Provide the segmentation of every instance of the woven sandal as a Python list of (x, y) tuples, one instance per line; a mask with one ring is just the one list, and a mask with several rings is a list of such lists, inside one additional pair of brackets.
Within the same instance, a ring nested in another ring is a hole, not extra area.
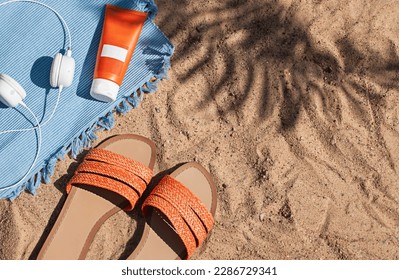
[(189, 259), (194, 252), (206, 239), (213, 225), (217, 201), (216, 200), (216, 188), (209, 173), (200, 165), (196, 163), (189, 163), (180, 167), (170, 175), (163, 178), (144, 201), (142, 207), (143, 213), (147, 221), (142, 239), (135, 250), (128, 259)]
[(136, 135), (122, 135), (111, 137), (89, 152), (80, 165), (66, 187), (68, 196), (58, 218), (38, 255), (38, 259), (84, 259), (95, 236), (101, 225), (110, 217), (123, 209), (127, 211), (132, 210), (153, 176), (153, 169), (155, 161), (155, 146), (153, 142), (146, 138)]

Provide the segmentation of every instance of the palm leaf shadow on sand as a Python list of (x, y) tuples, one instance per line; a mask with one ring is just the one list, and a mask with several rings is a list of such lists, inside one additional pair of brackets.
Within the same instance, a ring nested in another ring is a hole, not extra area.
[[(200, 73), (206, 72), (208, 80), (207, 91), (198, 105), (200, 109), (213, 101), (219, 104), (221, 116), (234, 111), (239, 115), (244, 110), (252, 110), (256, 113), (252, 123), (267, 121), (275, 116), (280, 125), (280, 132), (286, 137), (302, 115), (307, 115), (313, 126), (320, 126), (330, 134), (335, 134), (342, 119), (343, 103), (348, 103), (358, 121), (365, 125), (377, 121), (383, 121), (382, 108), (386, 107), (384, 96), (388, 90), (399, 89), (399, 77), (396, 73), (399, 69), (399, 59), (392, 42), (388, 61), (377, 53), (362, 54), (345, 36), (335, 42), (336, 54), (312, 36), (306, 26), (295, 18), (296, 6), (284, 7), (276, 1), (253, 2), (237, 0), (229, 0), (201, 10), (188, 7), (194, 3), (188, 0), (176, 2), (176, 8), (164, 13), (158, 24), (172, 41), (184, 32), (185, 39), (178, 43), (172, 64), (182, 64), (191, 59), (196, 58), (177, 75), (178, 80), (182, 83), (194, 78)], [(383, 123), (375, 123), (377, 128), (372, 134), (383, 141), (379, 128)], [(254, 94), (257, 100), (255, 104), (245, 105)], [(260, 90), (255, 90), (255, 84), (259, 85)], [(165, 3), (158, 1), (161, 8)], [(328, 143), (327, 148), (335, 150)], [(296, 146), (301, 143), (291, 143)], [(287, 137), (292, 142), (292, 137)]]
[[(387, 143), (387, 134), (383, 132), (390, 129), (398, 140), (399, 130), (394, 121), (386, 117), (390, 100), (399, 100), (395, 97), (399, 86), (399, 59), (395, 43), (389, 40), (383, 44), (388, 45), (384, 52), (375, 51), (371, 48), (364, 48), (348, 30), (343, 30), (341, 36), (321, 37), (313, 30), (312, 22), (304, 22), (297, 17), (300, 4), (295, 2), (290, 6), (284, 6), (278, 1), (244, 1), (238, 0), (212, 1), (203, 6), (193, 1), (175, 1), (175, 9), (169, 9), (168, 1), (156, 1), (162, 11), (157, 23), (177, 47), (171, 65), (178, 65), (175, 75), (178, 81), (177, 87), (200, 80), (205, 93), (198, 104), (198, 110), (203, 110), (211, 103), (216, 103), (222, 118), (236, 113), (238, 123), (242, 122), (246, 126), (254, 126), (260, 138), (264, 137), (268, 126), (275, 126), (294, 156), (300, 161), (302, 168), (307, 168), (330, 188), (330, 198), (335, 203), (341, 203), (335, 195), (337, 188), (316, 166), (322, 166), (336, 175), (336, 180), (347, 183), (342, 192), (353, 192), (359, 199), (359, 208), (367, 210), (370, 218), (392, 231), (399, 223), (392, 213), (398, 214), (399, 193), (387, 185), (391, 179), (380, 172), (385, 165), (390, 174), (397, 174), (397, 160), (393, 150)], [(342, 242), (339, 236), (331, 237), (324, 230), (319, 236), (333, 247)], [(368, 9), (359, 13), (359, 21), (369, 18)], [(351, 258), (350, 252), (336, 254), (338, 258)], [(371, 193), (384, 199), (370, 203)], [(320, 155), (312, 145), (316, 140)], [(305, 140), (298, 131), (302, 129), (305, 133)], [(373, 27), (370, 22), (370, 34)]]
[[(322, 99), (323, 110), (332, 115), (329, 121), (340, 119), (339, 113), (326, 92), (326, 84), (343, 90), (352, 84), (345, 79), (353, 75), (363, 76), (362, 69), (366, 66), (375, 81), (385, 87), (398, 88), (398, 75), (393, 81), (382, 77), (388, 72), (391, 74), (399, 69), (399, 60), (393, 48), (390, 62), (381, 64), (382, 58), (375, 54), (367, 57), (359, 52), (348, 39), (341, 39), (335, 42), (344, 61), (340, 61), (336, 54), (329, 52), (309, 35), (306, 27), (294, 17), (295, 7), (286, 8), (274, 1), (264, 1), (255, 3), (237, 0), (228, 0), (215, 6), (201, 10), (187, 8), (194, 3), (190, 1), (176, 1), (176, 8), (163, 14), (158, 23), (162, 29), (172, 41), (183, 32), (185, 37), (184, 41), (179, 42), (171, 64), (182, 64), (188, 59), (196, 57), (195, 61), (178, 73), (178, 79), (183, 83), (194, 77), (204, 69), (214, 77), (210, 82), (209, 92), (205, 93), (200, 107), (214, 101), (226, 88), (230, 98), (226, 100), (225, 114), (231, 110), (239, 111), (251, 95), (260, 94), (256, 110), (259, 119), (263, 120), (270, 116), (276, 105), (280, 110), (281, 129), (288, 130), (294, 126), (300, 114), (305, 111), (312, 113), (315, 95)], [(376, 106), (383, 105), (377, 93), (370, 92), (370, 98)], [(262, 83), (261, 92), (254, 92), (254, 83)], [(164, 0), (157, 4), (162, 8)], [(373, 63), (380, 60), (378, 64)]]

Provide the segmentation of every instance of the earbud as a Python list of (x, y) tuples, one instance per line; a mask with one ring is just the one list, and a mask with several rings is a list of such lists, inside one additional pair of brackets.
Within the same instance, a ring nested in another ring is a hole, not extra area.
[(74, 76), (75, 68), (75, 60), (71, 57), (72, 52), (69, 48), (64, 56), (60, 53), (57, 53), (54, 58), (52, 64), (50, 72), (50, 85), (53, 87), (59, 87), (64, 88), (68, 87), (72, 84)]
[(6, 105), (10, 107), (15, 107), (22, 102), (22, 100), (26, 98), (26, 93), (22, 86), (15, 80), (9, 76), (5, 74), (0, 74), (0, 101)]

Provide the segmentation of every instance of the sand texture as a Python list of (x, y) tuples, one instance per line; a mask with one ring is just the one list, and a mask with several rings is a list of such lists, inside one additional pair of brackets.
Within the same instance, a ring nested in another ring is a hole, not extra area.
[[(112, 131), (100, 133), (98, 142), (114, 134), (135, 133), (151, 138), (158, 147), (156, 173), (188, 161), (198, 161), (210, 171), (218, 188), (218, 204), (215, 227), (207, 244), (196, 252), (194, 259), (399, 259), (399, 188), (398, 184), (399, 102), (399, 2), (390, 0), (280, 1), (237, 0), (179, 1), (158, 0), (159, 13), (156, 22), (176, 47), (168, 80), (162, 82), (156, 94), (148, 95), (138, 109), (117, 118), (117, 124)], [(64, 187), (83, 156), (76, 161), (68, 158), (58, 163), (52, 184), (42, 185), (35, 197), (25, 192), (14, 201), (0, 201), (0, 259), (24, 259), (35, 258), (58, 214), (66, 197)], [(132, 239), (136, 226), (136, 215), (121, 213), (106, 222), (97, 235), (88, 255), (90, 259), (125, 259), (133, 248)]]

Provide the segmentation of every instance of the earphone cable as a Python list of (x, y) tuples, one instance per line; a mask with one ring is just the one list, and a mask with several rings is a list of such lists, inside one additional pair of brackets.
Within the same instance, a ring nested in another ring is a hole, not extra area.
[(72, 50), (72, 38), (70, 30), (66, 22), (62, 16), (54, 9), (48, 5), (38, 1), (32, 0), (9, 0), (0, 4), (0, 6), (2, 6), (13, 3), (19, 2), (23, 2), (34, 3), (45, 7), (51, 10), (59, 19), (64, 27), (66, 33), (69, 41), (68, 48), (70, 50)]
[[(38, 146), (36, 154), (34, 160), (29, 169), (21, 179), (17, 182), (12, 185), (5, 187), (0, 187), (0, 191), (10, 189), (18, 186), (22, 182), (26, 179), (29, 174), (33, 169), (38, 160), (40, 154), (42, 141), (42, 129), (53, 117), (58, 107), (63, 87), (60, 85), (58, 92), (57, 99), (54, 107), (48, 119), (41, 124), (39, 120), (32, 110), (23, 102), (21, 100), (20, 105), (22, 106), (31, 114), (36, 121), (37, 125), (30, 128), (22, 129), (17, 129), (5, 131), (0, 132), (0, 135), (11, 133), (31, 131), (37, 129), (37, 139)], [(35, 0), (10, 0), (0, 4), (0, 7), (8, 4), (20, 2), (25, 2), (37, 4), (42, 6), (52, 11), (58, 18), (60, 20), (66, 34), (67, 40), (70, 42), (66, 42), (67, 48), (66, 53), (67, 57), (71, 55), (72, 47), (72, 38), (71, 33), (69, 27), (63, 17), (54, 9), (46, 4), (40, 2)]]
[(40, 154), (42, 141), (42, 134), (41, 125), (37, 117), (34, 113), (25, 103), (21, 102), (20, 104), (32, 115), (35, 120), (37, 124), (37, 126), (33, 129), (37, 129), (38, 146), (36, 154), (34, 160), (31, 165), (29, 169), (21, 179), (17, 182), (12, 185), (5, 187), (0, 187), (0, 191), (7, 190), (16, 187), (27, 178), (27, 177), (34, 167), (37, 161)]
[[(59, 105), (61, 95), (62, 91), (62, 85), (58, 90), (57, 99), (54, 107), (50, 115), (47, 119), (47, 120), (42, 123), (39, 122), (41, 127), (42, 128), (48, 124), (53, 117)], [(36, 126), (32, 127), (23, 129), (16, 129), (4, 131), (1, 131), (0, 134), (1, 135), (12, 133), (23, 132), (31, 131), (36, 129), (38, 127)], [(21, 105), (23, 104), (21, 103), (20, 103)]]
[[(67, 37), (69, 41), (68, 48), (67, 52), (72, 50), (72, 39), (70, 30), (66, 22), (62, 16), (55, 10), (51, 7), (46, 4), (33, 0), (10, 0), (0, 4), (0, 7), (8, 4), (20, 2), (25, 2), (37, 4), (49, 9), (54, 13), (55, 13), (61, 22), (64, 28), (67, 35)], [(57, 100), (55, 105), (48, 119), (43, 123), (40, 124), (43, 128), (53, 117), (58, 107), (62, 90), (61, 86), (58, 91)], [(21, 129), (17, 129), (5, 131), (0, 132), (0, 135), (9, 134), (7, 133), (25, 132), (30, 131), (36, 129), (36, 127), (32, 127), (32, 128)]]

